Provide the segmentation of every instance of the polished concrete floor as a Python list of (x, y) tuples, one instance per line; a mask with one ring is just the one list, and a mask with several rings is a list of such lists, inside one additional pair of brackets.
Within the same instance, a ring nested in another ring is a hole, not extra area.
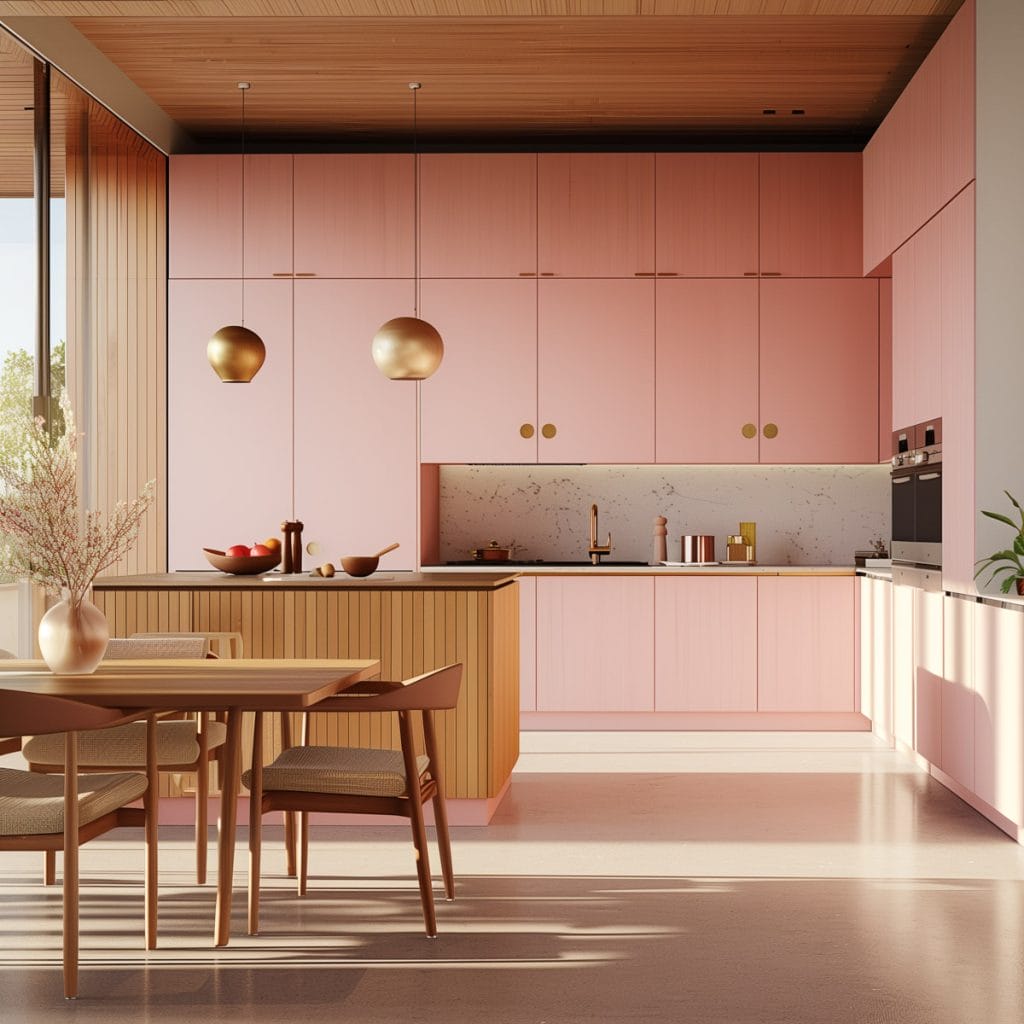
[[(191, 851), (185, 830), (165, 829), (161, 837), (161, 949), (148, 954), (142, 949), (141, 848), (137, 835), (117, 832), (82, 849), (82, 998), (70, 1004), (61, 999), (59, 890), (39, 886), (39, 855), (7, 854), (0, 860), (0, 1021), (9, 1024), (212, 1021), (479, 1022), (691, 1022), (695, 1024), (1019, 1024), (1024, 1018), (1024, 850), (908, 762), (864, 734), (533, 734), (528, 734), (513, 786), (490, 827), (454, 830), (458, 899), (438, 906), (440, 938), (424, 939), (408, 841), (402, 827), (321, 828), (315, 834), (310, 895), (296, 899), (276, 841), (266, 856), (262, 935), (244, 937), (243, 898), (236, 898), (235, 937), (227, 950), (211, 950), (212, 890), (190, 885)], [(240, 846), (238, 884), (243, 886), (245, 859)]]

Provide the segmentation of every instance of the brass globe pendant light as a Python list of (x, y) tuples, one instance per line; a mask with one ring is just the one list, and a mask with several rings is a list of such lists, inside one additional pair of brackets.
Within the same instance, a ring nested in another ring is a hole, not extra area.
[(246, 92), (250, 87), (250, 82), (238, 82), (242, 100), (242, 176), (241, 189), (242, 211), (242, 251), (243, 267), (241, 325), (228, 325), (217, 330), (207, 342), (207, 359), (223, 383), (249, 383), (262, 366), (266, 355), (266, 349), (263, 341), (256, 333), (244, 326), (245, 181), (245, 102)]
[(413, 98), (414, 202), (414, 315), (394, 318), (383, 324), (374, 335), (371, 347), (372, 358), (380, 371), (391, 380), (423, 380), (431, 376), (440, 365), (444, 352), (443, 340), (436, 328), (418, 317), (420, 294), (418, 232), (419, 226), (419, 158), (417, 140), (417, 114), (416, 97), (422, 83), (412, 81), (409, 85)]

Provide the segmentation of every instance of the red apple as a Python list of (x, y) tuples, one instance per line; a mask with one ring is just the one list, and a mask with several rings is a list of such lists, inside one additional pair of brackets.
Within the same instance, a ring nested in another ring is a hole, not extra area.
[(250, 549), (249, 545), (235, 544), (226, 549), (225, 555), (232, 557), (248, 557), (250, 554)]
[(249, 549), (248, 554), (253, 557), (264, 556), (272, 554), (271, 550), (265, 545), (261, 543), (256, 543)]

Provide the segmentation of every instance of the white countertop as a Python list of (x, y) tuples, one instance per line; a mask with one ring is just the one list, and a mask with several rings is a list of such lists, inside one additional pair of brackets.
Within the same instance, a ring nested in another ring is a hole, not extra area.
[(486, 562), (476, 566), (451, 566), (439, 565), (423, 566), (423, 572), (436, 573), (454, 573), (495, 572), (501, 566), (507, 571), (527, 576), (555, 575), (618, 576), (622, 575), (751, 576), (779, 575), (854, 576), (856, 569), (852, 566), (756, 565), (674, 566), (610, 565), (518, 565), (514, 563)]

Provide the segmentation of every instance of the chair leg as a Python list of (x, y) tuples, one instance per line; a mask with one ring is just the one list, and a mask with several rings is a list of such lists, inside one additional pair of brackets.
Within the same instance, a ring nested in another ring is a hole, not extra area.
[(64, 993), (65, 999), (76, 999), (78, 994), (79, 916), (79, 813), (77, 733), (68, 733), (65, 742), (64, 817), (62, 916), (63, 920), (63, 973)]
[(429, 863), (429, 859), (414, 742), (408, 712), (399, 711), (399, 726), (406, 779), (406, 789), (419, 886), (426, 933), (428, 937), (436, 937), (437, 931)]
[[(195, 795), (196, 882), (200, 885), (205, 884), (207, 879), (208, 817), (209, 781), (210, 768), (205, 721), (201, 721), (199, 736), (199, 756), (197, 765)], [(206, 718), (201, 713), (200, 718)]]
[(297, 825), (295, 812), (285, 811), (283, 815), (285, 849), (286, 855), (286, 875), (293, 878), (297, 876), (296, 851), (296, 837)]
[(259, 933), (259, 901), (260, 897), (262, 801), (262, 712), (257, 712), (255, 717), (250, 786), (249, 839), (248, 921), (248, 933), (253, 936)]
[(297, 841), (298, 853), (297, 876), (297, 891), (299, 896), (306, 896), (308, 879), (309, 847), (309, 812), (298, 812), (298, 834)]
[(56, 878), (56, 851), (52, 850), (46, 850), (44, 856), (43, 885), (54, 885)]
[(446, 807), (443, 795), (439, 788), (432, 801), (439, 853), (444, 883), (445, 896), (447, 901), (453, 901), (455, 897), (454, 875)]
[(159, 773), (157, 755), (156, 717), (152, 715), (147, 719), (146, 770), (148, 786), (144, 797), (146, 862), (145, 867), (145, 936), (147, 949), (157, 948), (158, 888), (158, 835), (159, 813)]

